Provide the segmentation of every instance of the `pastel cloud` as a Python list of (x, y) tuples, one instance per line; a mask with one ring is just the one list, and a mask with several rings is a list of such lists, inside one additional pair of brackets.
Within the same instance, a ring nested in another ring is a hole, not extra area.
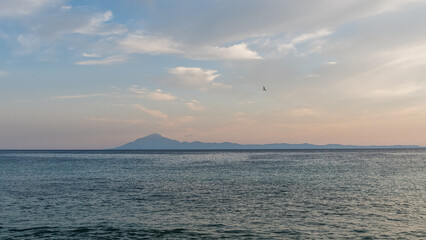
[(240, 43), (227, 47), (203, 45), (189, 45), (175, 41), (170, 38), (161, 37), (139, 34), (130, 34), (123, 39), (119, 41), (119, 48), (130, 54), (138, 53), (141, 54), (178, 54), (191, 59), (211, 60), (219, 60), (223, 59), (236, 60), (240, 60), (263, 59), (256, 52), (249, 49), (247, 43)]
[(103, 118), (91, 117), (86, 118), (91, 121), (100, 122), (110, 123), (127, 124), (143, 124), (147, 122), (145, 120), (135, 119), (125, 119), (107, 118)]
[[(193, 43), (199, 45), (213, 44), (218, 45), (225, 43), (236, 42), (250, 38), (268, 35), (273, 36), (284, 32), (295, 33), (302, 30), (309, 32), (326, 27), (333, 29), (344, 24), (358, 19), (390, 12), (419, 0), (409, 0), (405, 1), (397, 0), (355, 1), (326, 0), (324, 3), (313, 0), (291, 1), (266, 1), (236, 0), (234, 1), (223, 1), (219, 4), (212, 2), (203, 3), (202, 11), (194, 11), (183, 4), (175, 4), (161, 12), (168, 18), (160, 17), (164, 15), (153, 15), (155, 22), (150, 28), (162, 33), (166, 33), (181, 42)], [(193, 5), (197, 5), (198, 1), (188, 1)], [(193, 21), (201, 16), (203, 21)]]
[(212, 70), (199, 68), (191, 67), (175, 67), (177, 68), (173, 68), (169, 69), (169, 73), (173, 74), (186, 81), (191, 84), (196, 84), (200, 82), (204, 83), (207, 82), (211, 82), (220, 75), (219, 74), (218, 75), (216, 70)]
[(194, 49), (193, 52), (189, 51), (188, 55), (190, 59), (191, 58), (200, 59), (213, 59), (244, 60), (263, 59), (256, 52), (249, 49), (247, 43), (236, 44), (228, 47), (221, 47), (217, 46), (213, 47), (201, 47), (198, 49)]
[(418, 85), (407, 84), (403, 84), (399, 86), (395, 86), (388, 88), (383, 88), (375, 89), (366, 93), (368, 97), (383, 97), (381, 98), (388, 97), (395, 97), (407, 95), (410, 95), (421, 90), (425, 87)]
[(119, 42), (119, 46), (126, 52), (130, 53), (153, 54), (177, 53), (182, 52), (177, 48), (179, 48), (178, 44), (169, 39), (152, 36), (143, 35), (139, 34), (129, 34), (128, 36)]
[(168, 119), (168, 115), (167, 115), (162, 112), (158, 110), (156, 110), (150, 109), (140, 104), (133, 104), (132, 106), (137, 109), (150, 115), (156, 118), (164, 119)]
[(177, 97), (169, 93), (162, 92), (164, 91), (160, 89), (153, 90), (155, 91), (150, 91), (145, 88), (141, 88), (137, 86), (133, 86), (129, 88), (130, 93), (131, 92), (139, 95), (139, 97), (157, 101), (172, 101), (177, 99)]
[(295, 38), (290, 42), (295, 45), (296, 44), (302, 43), (307, 41), (324, 37), (329, 35), (333, 33), (330, 30), (326, 29), (321, 29), (317, 31), (312, 33), (303, 34)]
[[(101, 59), (86, 60), (78, 62), (77, 62), (74, 64), (81, 65), (107, 65), (121, 63), (127, 60), (127, 58), (123, 56), (111, 56)], [(87, 56), (88, 55), (84, 56), (87, 57)]]
[[(144, 124), (145, 131), (168, 131), (177, 135), (192, 128), (198, 141), (217, 136), (217, 140), (254, 141), (261, 139), (268, 141), (285, 136), (290, 141), (302, 141), (363, 143), (367, 140), (373, 142), (400, 141), (395, 136), (405, 136), (407, 141), (414, 141), (425, 145), (418, 132), (424, 128), (426, 85), (423, 77), (426, 64), (426, 31), (424, 27), (426, 2), (409, 0), (345, 1), (337, 0), (265, 1), (239, 0), (216, 3), (190, 0), (184, 3), (172, 2), (167, 6), (154, 1), (130, 1), (118, 9), (112, 4), (88, 1), (84, 6), (78, 1), (8, 1), (0, 0), (0, 40), (4, 50), (2, 55), (14, 81), (5, 81), (8, 73), (0, 70), (1, 89), (5, 106), (18, 103), (25, 92), (30, 100), (47, 95), (49, 111), (73, 117), (69, 130), (84, 126), (76, 124), (90, 112), (97, 116), (90, 121), (116, 124), (118, 128), (102, 129), (113, 135), (128, 124)], [(20, 127), (14, 119), (24, 119), (42, 110), (35, 103), (26, 107), (15, 105), (13, 114), (6, 112), (0, 125), (11, 134), (5, 136), (4, 144)], [(71, 90), (81, 89), (81, 83), (89, 94), (57, 96), (63, 87)], [(102, 86), (117, 86), (113, 94), (98, 94)], [(127, 5), (140, 9), (143, 14), (123, 14)], [(39, 125), (51, 131), (48, 122), (55, 119), (40, 117)], [(46, 54), (54, 61), (36, 63), (46, 67), (34, 68), (34, 61), (45, 61)], [(235, 119), (234, 125), (224, 126), (227, 118)], [(58, 99), (69, 99), (66, 110)], [(51, 83), (50, 78), (56, 78), (53, 88), (43, 88)], [(79, 65), (90, 65), (95, 67), (67, 66), (70, 62)], [(28, 90), (17, 87), (16, 83), (32, 87)], [(136, 135), (133, 126), (124, 131)], [(189, 112), (200, 118), (199, 122), (192, 116), (184, 116)], [(383, 132), (385, 137), (377, 137), (378, 129)], [(34, 127), (33, 134), (39, 139), (40, 135)], [(236, 87), (235, 91), (226, 91), (231, 85)], [(94, 100), (103, 106), (91, 106)], [(17, 116), (5, 123), (7, 116)], [(126, 107), (121, 109), (111, 108), (112, 105)], [(352, 137), (365, 131), (363, 137)], [(405, 133), (409, 126), (413, 135)], [(268, 92), (260, 91), (263, 84)], [(107, 111), (109, 116), (98, 117)], [(25, 67), (25, 72), (15, 71)], [(139, 120), (134, 115), (140, 115), (143, 120)], [(97, 125), (87, 121), (83, 124)], [(131, 64), (122, 64), (131, 60)]]
[(146, 97), (149, 99), (154, 100), (160, 101), (165, 100), (175, 100), (176, 98), (176, 97), (169, 93), (164, 93), (161, 89), (157, 89), (153, 92), (149, 92)]
[(214, 82), (215, 79), (221, 75), (215, 70), (205, 69), (193, 67), (175, 67), (177, 68), (172, 68), (167, 71), (174, 76), (174, 83), (180, 86), (192, 88), (196, 88), (205, 90), (205, 89), (214, 87), (225, 88), (231, 87), (222, 83)]
[[(279, 44), (277, 47), (278, 51), (281, 52), (287, 53), (292, 52), (297, 52), (297, 45), (316, 40), (320, 39), (327, 36), (331, 35), (333, 32), (327, 29), (321, 29), (311, 33), (306, 33), (298, 36), (294, 38), (288, 43)], [(310, 47), (311, 48), (307, 51), (312, 53), (316, 52), (319, 52), (322, 46), (321, 45), (325, 42), (317, 41), (316, 42), (312, 42)]]
[(90, 98), (102, 96), (106, 96), (106, 94), (82, 94), (78, 95), (73, 95), (57, 96), (53, 96), (48, 99), (52, 100), (67, 99), (79, 99)]
[(199, 104), (201, 103), (197, 100), (194, 99), (192, 100), (191, 101), (186, 103), (186, 106), (193, 111), (200, 111), (205, 110), (205, 107)]

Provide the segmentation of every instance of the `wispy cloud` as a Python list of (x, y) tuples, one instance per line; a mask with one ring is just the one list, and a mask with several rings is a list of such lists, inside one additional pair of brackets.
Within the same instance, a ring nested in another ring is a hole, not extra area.
[(258, 53), (254, 51), (249, 49), (247, 43), (236, 44), (228, 47), (212, 46), (206, 46), (197, 48), (189, 49), (185, 51), (187, 56), (190, 58), (199, 59), (226, 60), (244, 60), (263, 59)]
[(205, 69), (192, 67), (175, 67), (177, 68), (173, 68), (169, 69), (169, 73), (173, 74), (192, 84), (195, 84), (200, 82), (204, 83), (207, 82), (211, 82), (216, 78), (220, 76), (220, 75), (219, 73), (218, 75), (216, 70)]
[(0, 77), (4, 77), (4, 76), (8, 75), (8, 72), (4, 71), (0, 71)]
[(426, 44), (422, 43), (414, 43), (409, 46), (405, 46), (383, 53), (380, 57), (387, 59), (387, 63), (383, 66), (387, 67), (405, 69), (414, 67), (425, 66), (426, 64)]
[(389, 97), (395, 97), (399, 96), (410, 95), (418, 91), (423, 89), (423, 86), (408, 84), (409, 85), (405, 84), (397, 87), (387, 88), (382, 88), (373, 90), (366, 93), (367, 96), (372, 97), (384, 97), (382, 98)]
[(102, 118), (90, 117), (85, 118), (91, 121), (101, 122), (112, 123), (117, 123), (134, 124), (143, 124), (147, 122), (145, 120), (135, 119), (124, 119), (106, 118)]
[(131, 86), (128, 90), (132, 93), (138, 94), (138, 96), (144, 98), (157, 101), (165, 101), (163, 100), (170, 101), (175, 100), (178, 98), (177, 97), (169, 93), (162, 92), (164, 91), (160, 89), (157, 89), (153, 91), (151, 91), (145, 88), (143, 88), (136, 86)]
[(177, 98), (169, 93), (164, 93), (161, 89), (157, 89), (153, 92), (149, 92), (146, 96), (148, 99), (160, 101), (165, 100), (174, 100)]
[[(49, 0), (18, 0), (14, 1), (0, 0), (0, 17), (12, 15), (24, 18), (19, 23), (20, 29), (19, 34), (10, 36), (16, 39), (20, 46), (18, 52), (26, 54), (34, 52), (49, 49), (49, 51), (54, 51), (59, 43), (64, 43), (71, 49), (87, 48), (99, 41), (106, 41), (110, 37), (125, 34), (128, 30), (124, 25), (113, 23), (113, 14), (111, 10), (102, 11), (102, 12), (90, 10), (85, 7), (72, 8), (71, 6), (66, 6), (62, 5), (63, 1)], [(67, 44), (69, 44), (70, 34), (74, 40), (72, 46)]]
[(18, 17), (24, 15), (29, 15), (34, 13), (44, 8), (45, 7), (56, 4), (60, 1), (52, 0), (15, 0), (11, 1), (7, 0), (0, 0), (0, 16), (7, 17)]
[(312, 33), (303, 34), (295, 38), (291, 41), (291, 44), (295, 44), (294, 45), (305, 42), (311, 40), (321, 38), (329, 35), (333, 32), (327, 29), (321, 29), (317, 31)]
[[(297, 45), (322, 38), (332, 34), (333, 32), (327, 29), (321, 29), (312, 33), (308, 33), (300, 35), (294, 38), (288, 43), (279, 44), (277, 48), (279, 52), (287, 53), (292, 52), (298, 52)], [(319, 41), (311, 43), (311, 48), (306, 52), (318, 52), (321, 48), (321, 44), (322, 46), (323, 42), (317, 42)]]
[(186, 103), (186, 106), (193, 111), (200, 111), (205, 110), (205, 107), (199, 104), (201, 103), (197, 100), (194, 99), (192, 100), (191, 101)]
[(84, 57), (91, 58), (98, 58), (102, 56), (97, 55), (99, 54), (89, 53), (82, 53), (83, 58)]
[(172, 68), (167, 71), (174, 76), (174, 83), (180, 86), (191, 88), (202, 89), (212, 88), (216, 87), (223, 88), (230, 88), (230, 86), (219, 82), (214, 82), (215, 79), (221, 75), (215, 70), (206, 69), (191, 67), (175, 67), (177, 68)]
[(253, 101), (241, 101), (237, 103), (239, 104), (237, 105), (244, 105), (249, 104), (253, 104)]
[(156, 118), (164, 119), (168, 119), (168, 115), (167, 115), (162, 112), (158, 110), (153, 110), (145, 107), (145, 106), (138, 104), (132, 104), (133, 107), (152, 116)]
[(89, 98), (102, 96), (106, 96), (106, 94), (86, 94), (82, 95), (75, 95), (59, 96), (53, 96), (49, 98), (50, 100), (67, 99), (78, 99)]
[(309, 74), (304, 77), (313, 78), (317, 78), (321, 76), (318, 74)]
[(249, 49), (246, 43), (235, 44), (228, 47), (203, 45), (190, 45), (174, 41), (170, 38), (138, 34), (129, 34), (127, 37), (119, 41), (119, 47), (125, 52), (132, 54), (136, 53), (143, 54), (179, 54), (191, 59), (212, 60), (221, 60), (223, 59), (236, 60), (263, 59), (254, 51)]
[(317, 110), (309, 108), (299, 108), (297, 109), (293, 109), (289, 112), (291, 116), (298, 117), (306, 117), (315, 116), (319, 114), (320, 112)]
[(113, 12), (109, 10), (105, 12), (93, 14), (86, 22), (77, 26), (73, 29), (69, 29), (70, 33), (77, 33), (91, 35), (108, 36), (113, 35), (122, 34), (127, 32), (127, 28), (121, 25), (107, 24), (113, 17)]
[(130, 53), (153, 54), (177, 53), (182, 52), (177, 48), (179, 48), (178, 44), (169, 39), (152, 36), (143, 35), (139, 34), (129, 34), (128, 36), (119, 42), (119, 46), (126, 52)]
[(102, 59), (87, 60), (83, 61), (77, 62), (74, 64), (81, 65), (107, 65), (121, 63), (127, 60), (127, 58), (123, 56), (112, 56)]
[(59, 8), (63, 10), (68, 10), (72, 9), (72, 6), (66, 5), (64, 5)]

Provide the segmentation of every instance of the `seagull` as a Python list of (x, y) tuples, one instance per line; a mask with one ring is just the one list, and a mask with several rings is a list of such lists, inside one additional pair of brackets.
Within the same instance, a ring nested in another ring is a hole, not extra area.
[(263, 87), (263, 91), (266, 91), (266, 89), (264, 85)]

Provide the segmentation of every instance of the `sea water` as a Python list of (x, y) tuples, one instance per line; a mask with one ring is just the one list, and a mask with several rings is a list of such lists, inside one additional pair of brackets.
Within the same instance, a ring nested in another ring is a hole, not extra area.
[(217, 238), (248, 239), (426, 239), (426, 149), (396, 149), (391, 150), (353, 150), (213, 151), (0, 151), (0, 239), (150, 239), (154, 238), (171, 239), (213, 239)]

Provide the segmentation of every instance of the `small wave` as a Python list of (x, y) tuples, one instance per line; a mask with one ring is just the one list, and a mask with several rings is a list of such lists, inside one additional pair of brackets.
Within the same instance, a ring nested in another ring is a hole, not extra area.
[(84, 227), (79, 227), (79, 228), (72, 230), (72, 232), (77, 233), (86, 233), (92, 231), (92, 229)]
[(44, 230), (55, 229), (55, 227), (49, 227), (45, 226), (47, 227), (40, 227), (24, 228), (13, 228), (8, 230), (11, 232), (18, 232), (35, 231), (39, 231)]

